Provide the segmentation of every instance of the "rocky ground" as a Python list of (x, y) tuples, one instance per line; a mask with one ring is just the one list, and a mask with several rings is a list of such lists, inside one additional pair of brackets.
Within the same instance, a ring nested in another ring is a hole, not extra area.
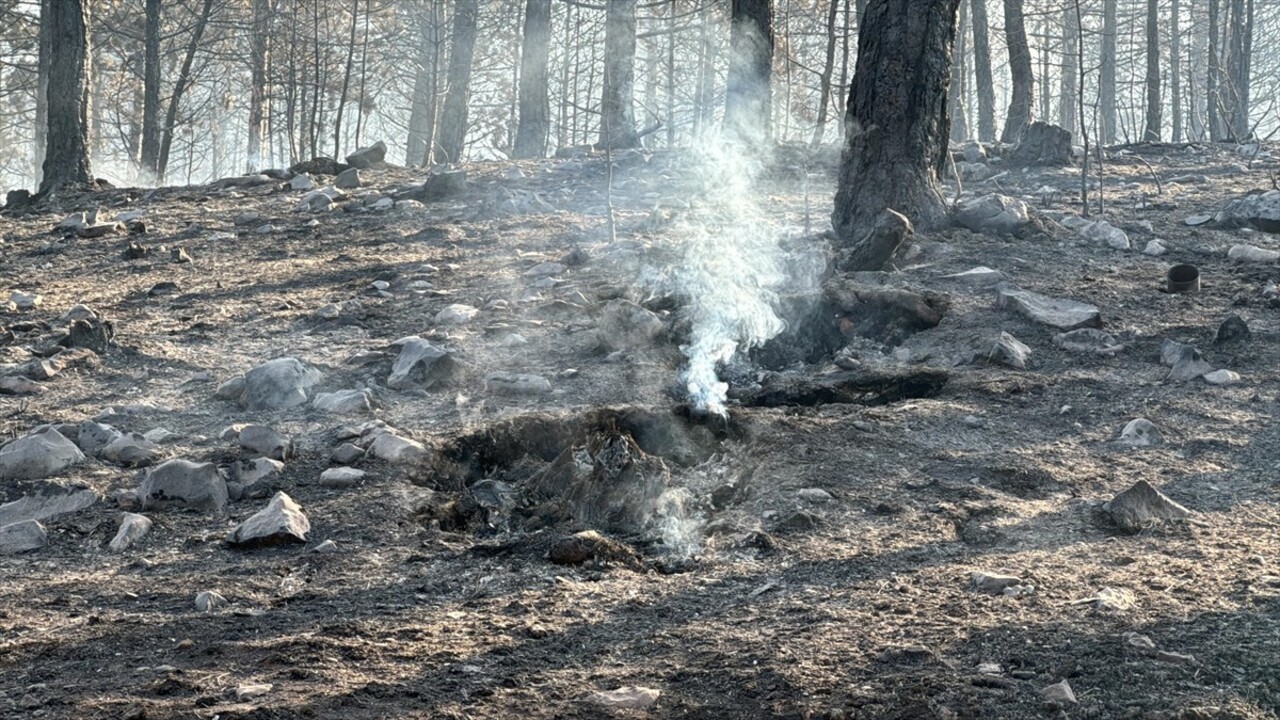
[[(1078, 168), (1016, 170), (980, 148), (957, 149), (959, 228), (914, 236), (882, 273), (844, 275), (782, 293), (790, 334), (721, 370), (731, 382), (728, 418), (691, 410), (679, 377), (711, 296), (745, 288), (731, 262), (693, 283), (686, 272), (702, 241), (757, 229), (792, 270), (821, 257), (836, 155), (784, 148), (750, 200), (760, 215), (744, 217), (685, 153), (603, 155), (466, 167), (466, 176), (370, 168), (333, 186), (338, 166), (189, 188), (99, 190), (0, 215), (0, 432), (0, 632), (0, 716), (44, 718), (1026, 718), (1275, 718), (1280, 704), (1280, 515), (1276, 487), (1280, 299), (1275, 288), (1280, 194), (1242, 195), (1274, 188), (1275, 163), (1264, 148), (1194, 146), (1112, 148), (1104, 163), (1103, 214), (1080, 219)], [(1166, 274), (1176, 263), (1199, 266), (1200, 292), (1166, 293)]]

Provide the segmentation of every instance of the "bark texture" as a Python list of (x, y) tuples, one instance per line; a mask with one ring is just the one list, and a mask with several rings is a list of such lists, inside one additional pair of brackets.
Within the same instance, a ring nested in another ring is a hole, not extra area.
[(989, 19), (985, 0), (971, 0), (974, 47), (974, 64), (978, 111), (978, 138), (983, 142), (994, 142), (996, 138), (994, 85), (991, 59), (989, 33)]
[(46, 150), (43, 165), (43, 175), (39, 190), (41, 195), (74, 185), (88, 185), (92, 180), (89, 155), (89, 81), (88, 7), (85, 0), (47, 0), (44, 6), (46, 13), (42, 18), (41, 32), (45, 37), (41, 47), (50, 50), (48, 65)]
[(468, 112), (471, 72), (474, 55), (478, 13), (478, 0), (458, 0), (455, 11), (447, 81), (448, 87), (442, 106), (438, 136), (437, 162), (459, 162), (462, 158), (468, 124)]
[(1002, 143), (1016, 143), (1031, 120), (1031, 110), (1033, 106), (1033, 71), (1031, 54), (1026, 33), (1022, 0), (1004, 0), (1005, 31), (1007, 44), (1009, 51), (1009, 61), (1012, 84), (1011, 98), (1001, 139)]
[(548, 62), (551, 28), (551, 0), (528, 0), (526, 4), (518, 95), (518, 106), (519, 118), (513, 154), (517, 158), (543, 158), (546, 154), (550, 124), (550, 111), (548, 91)]
[(769, 135), (771, 111), (771, 94), (770, 90), (774, 44), (772, 0), (732, 0), (731, 54), (726, 91), (726, 105), (724, 123), (726, 133), (733, 135), (748, 143), (762, 143)]
[(602, 117), (598, 147), (627, 148), (639, 145), (639, 137), (636, 129), (634, 111), (634, 87), (636, 42), (636, 0), (610, 0), (607, 4), (606, 17), (605, 68), (601, 111)]

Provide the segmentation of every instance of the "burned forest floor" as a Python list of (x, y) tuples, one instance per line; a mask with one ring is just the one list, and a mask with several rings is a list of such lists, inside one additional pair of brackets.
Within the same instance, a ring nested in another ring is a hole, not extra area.
[[(1109, 151), (1102, 183), (1104, 228), (1079, 221), (1079, 167), (1017, 169), (977, 158), (948, 200), (998, 193), (1024, 201), (1030, 215), (998, 230), (917, 233), (882, 272), (856, 275), (865, 308), (832, 305), (826, 247), (838, 153), (782, 147), (747, 194), (731, 194), (690, 152), (614, 153), (542, 161), (467, 164), (465, 178), (388, 167), (361, 171), (360, 187), (316, 197), (333, 176), (290, 184), (293, 173), (205, 186), (75, 192), (0, 216), (0, 427), (0, 512), (11, 554), (0, 554), (0, 717), (97, 719), (504, 718), (1275, 718), (1280, 707), (1280, 300), (1274, 285), (1280, 236), (1213, 217), (1245, 192), (1271, 190), (1277, 165), (1266, 153), (1226, 146), (1147, 145)], [(760, 320), (738, 314), (758, 300), (781, 310), (788, 332), (717, 369), (730, 386), (727, 418), (692, 407), (683, 374), (702, 324)], [(1037, 321), (1013, 288), (1097, 308), (1057, 327)], [(793, 284), (762, 288), (752, 248), (763, 243)], [(1200, 268), (1200, 292), (1166, 293), (1166, 272), (1177, 263)], [(1133, 487), (1157, 516), (1120, 521), (1111, 501)], [(250, 370), (284, 357), (298, 361), (270, 378)], [(4, 467), (27, 437), (37, 459)], [(164, 466), (182, 475), (167, 492), (154, 492)], [(204, 500), (174, 496), (203, 482)]]

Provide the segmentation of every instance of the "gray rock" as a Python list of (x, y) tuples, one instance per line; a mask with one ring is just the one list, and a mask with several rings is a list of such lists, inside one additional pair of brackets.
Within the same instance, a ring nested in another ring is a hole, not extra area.
[(21, 522), (0, 526), (0, 555), (16, 554), (36, 550), (44, 547), (48, 543), (47, 532), (42, 524), (35, 520), (26, 520)]
[(1111, 334), (1092, 328), (1084, 328), (1060, 334), (1054, 336), (1054, 344), (1067, 351), (1100, 355), (1105, 356), (1112, 356), (1124, 349), (1123, 345)]
[(45, 393), (47, 389), (39, 384), (27, 378), (19, 376), (8, 376), (6, 377), (0, 377), (0, 395), (13, 395), (17, 396), (38, 395)]
[(312, 178), (309, 174), (303, 173), (294, 177), (290, 182), (290, 189), (297, 191), (309, 191), (315, 189), (315, 184)]
[(976, 591), (992, 594), (1002, 594), (1005, 589), (1022, 584), (1022, 579), (1014, 576), (977, 571), (970, 574), (970, 584)]
[(109, 445), (122, 437), (122, 433), (110, 425), (98, 423), (90, 420), (86, 420), (79, 424), (75, 439), (76, 443), (85, 455), (96, 457)]
[(309, 401), (312, 389), (321, 381), (321, 373), (296, 359), (288, 357), (275, 359), (251, 369), (244, 377), (244, 388), (237, 402), (246, 410), (281, 410), (295, 407), (305, 404)]
[(992, 345), (987, 356), (988, 362), (993, 362), (1021, 370), (1026, 369), (1027, 362), (1032, 353), (1031, 349), (1026, 345), (1007, 332), (1001, 332)]
[(1022, 227), (1030, 222), (1027, 207), (1022, 201), (1002, 195), (992, 194), (960, 202), (956, 209), (956, 221), (962, 226), (976, 232), (1010, 233)]
[(117, 438), (102, 449), (98, 456), (104, 460), (126, 467), (143, 467), (148, 466), (155, 462), (161, 455), (160, 449), (143, 435), (136, 433), (126, 433)]
[(1270, 250), (1247, 244), (1238, 244), (1233, 246), (1228, 250), (1227, 257), (1232, 260), (1243, 263), (1260, 264), (1273, 264), (1280, 260), (1280, 251)]
[(343, 443), (334, 449), (330, 456), (331, 462), (341, 465), (349, 465), (359, 460), (364, 457), (365, 451), (357, 445), (349, 443)]
[(1138, 418), (1129, 422), (1122, 431), (1120, 438), (1120, 443), (1134, 447), (1145, 447), (1157, 445), (1163, 442), (1162, 434), (1156, 425), (1143, 418)]
[(1214, 343), (1218, 346), (1246, 341), (1251, 337), (1251, 331), (1246, 321), (1237, 314), (1231, 314), (1221, 323), (1215, 335)]
[(35, 293), (29, 293), (15, 290), (10, 293), (9, 300), (17, 310), (22, 311), (32, 310), (39, 307), (43, 302), (43, 297)]
[(62, 515), (81, 511), (95, 504), (98, 500), (98, 496), (92, 490), (84, 489), (63, 492), (57, 487), (52, 493), (27, 495), (11, 502), (0, 505), (0, 526), (9, 525), (29, 520), (45, 520)]
[(142, 515), (127, 512), (122, 514), (118, 531), (107, 547), (111, 552), (120, 553), (135, 543), (148, 533), (152, 526), (152, 520)]
[(411, 336), (400, 340), (396, 344), (400, 346), (400, 353), (394, 363), (387, 382), (389, 388), (400, 390), (413, 387), (428, 389), (452, 378), (456, 368), (456, 363), (448, 352), (420, 337)]
[(245, 380), (243, 376), (237, 376), (222, 383), (216, 388), (215, 395), (216, 398), (233, 402), (238, 402), (244, 393), (245, 385)]
[(241, 492), (248, 491), (258, 484), (273, 480), (279, 477), (285, 466), (283, 462), (266, 457), (257, 457), (257, 458), (241, 460), (231, 464), (228, 470), (229, 478), (238, 484)]
[(544, 377), (532, 374), (510, 373), (491, 373), (486, 378), (486, 387), (489, 392), (502, 395), (543, 395), (551, 392), (552, 388), (551, 383)]
[(329, 468), (322, 472), (319, 479), (319, 483), (322, 487), (331, 488), (347, 488), (352, 487), (359, 483), (366, 475), (365, 471), (347, 467)]
[(1102, 324), (1100, 312), (1096, 306), (1072, 300), (1053, 298), (1029, 291), (1010, 286), (999, 288), (997, 302), (999, 307), (1011, 307), (1029, 319), (1047, 325), (1065, 330), (1072, 330), (1084, 327), (1097, 327)]
[(294, 455), (294, 445), (291, 439), (269, 427), (261, 425), (248, 425), (240, 430), (238, 439), (242, 452), (251, 456), (262, 456), (279, 461), (289, 460)]
[(306, 535), (310, 529), (310, 523), (300, 507), (286, 494), (281, 492), (275, 495), (266, 507), (246, 520), (234, 529), (227, 539), (230, 544), (244, 546), (306, 541)]
[(1127, 233), (1104, 220), (1097, 220), (1080, 225), (1077, 229), (1077, 233), (1084, 238), (1104, 243), (1115, 250), (1131, 250), (1131, 243)]
[(1162, 342), (1161, 349), (1161, 362), (1172, 369), (1167, 379), (1177, 382), (1183, 382), (1197, 378), (1213, 371), (1213, 367), (1206, 361), (1195, 347), (1176, 342), (1172, 340), (1167, 339)]
[(184, 508), (209, 512), (221, 512), (229, 499), (226, 482), (212, 463), (199, 464), (183, 459), (172, 459), (149, 470), (138, 489), (141, 510), (175, 508)]
[(1238, 383), (1241, 379), (1240, 375), (1233, 371), (1225, 369), (1220, 369), (1204, 374), (1203, 377), (1209, 384), (1221, 386)]
[(353, 167), (344, 171), (337, 176), (334, 181), (334, 186), (340, 189), (348, 190), (361, 188), (362, 183), (358, 168)]
[(1119, 494), (1104, 507), (1117, 525), (1124, 533), (1135, 534), (1152, 526), (1164, 522), (1184, 520), (1192, 515), (1191, 511), (1169, 498), (1144, 480), (1140, 480), (1127, 490)]
[(963, 272), (944, 276), (943, 279), (974, 287), (989, 287), (997, 285), (1006, 280), (1004, 273), (984, 266), (980, 266)]
[(378, 167), (384, 164), (388, 146), (384, 142), (379, 141), (372, 145), (359, 149), (346, 157), (346, 164), (359, 169), (368, 169)]
[(313, 406), (320, 410), (331, 413), (348, 415), (355, 414), (366, 414), (372, 412), (371, 392), (360, 388), (329, 393), (321, 393), (316, 395), (312, 402)]
[(229, 604), (227, 599), (219, 593), (212, 591), (203, 591), (197, 594), (194, 604), (197, 611), (202, 612), (209, 612)]
[(48, 428), (43, 431), (25, 436), (0, 447), (0, 480), (32, 480), (45, 478), (85, 461), (85, 455), (71, 442), (55, 430)]
[(1074, 693), (1067, 680), (1065, 679), (1060, 682), (1041, 689), (1041, 694), (1045, 702), (1058, 706), (1076, 705), (1078, 701)]
[(987, 155), (985, 150), (981, 144), (977, 142), (969, 142), (963, 148), (963, 154), (966, 162), (973, 163), (983, 163), (987, 160)]
[(1214, 218), (1218, 224), (1227, 227), (1251, 227), (1267, 232), (1275, 233), (1280, 232), (1280, 191), (1270, 190), (1263, 192), (1253, 192), (1228, 203)]
[(464, 325), (472, 321), (478, 315), (479, 311), (476, 307), (463, 304), (452, 304), (442, 310), (435, 316), (434, 321), (436, 325), (455, 326)]
[(642, 306), (623, 299), (615, 299), (608, 302), (602, 310), (597, 330), (599, 341), (604, 348), (611, 351), (636, 349), (651, 346), (664, 330), (664, 324), (660, 317)]
[(1071, 164), (1072, 152), (1072, 137), (1069, 131), (1061, 127), (1036, 120), (1026, 127), (1016, 145), (1006, 153), (1005, 158), (1009, 164), (1021, 166), (1065, 166)]
[(401, 437), (393, 433), (384, 431), (376, 436), (370, 444), (367, 453), (373, 457), (395, 465), (409, 465), (421, 463), (426, 460), (428, 453), (427, 449), (423, 444), (413, 440)]

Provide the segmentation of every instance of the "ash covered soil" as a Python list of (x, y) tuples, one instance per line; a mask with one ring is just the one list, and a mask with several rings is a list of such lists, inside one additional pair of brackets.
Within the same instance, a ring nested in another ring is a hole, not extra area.
[[(1027, 718), (1274, 718), (1280, 705), (1280, 518), (1276, 482), (1280, 302), (1264, 294), (1276, 265), (1227, 258), (1238, 243), (1280, 250), (1273, 234), (1184, 221), (1272, 183), (1273, 162), (1224, 147), (1143, 146), (1113, 153), (1106, 166), (1106, 217), (1134, 246), (1125, 251), (1053, 221), (1078, 212), (1078, 169), (1036, 169), (965, 184), (965, 196), (1003, 191), (1032, 205), (1031, 222), (1006, 235), (957, 229), (918, 235), (884, 275), (858, 277), (869, 286), (945, 293), (938, 325), (915, 332), (892, 317), (861, 339), (864, 319), (812, 298), (783, 298), (798, 332), (723, 371), (732, 382), (728, 420), (689, 411), (680, 376), (701, 300), (681, 274), (696, 238), (740, 230), (682, 153), (615, 155), (616, 240), (606, 231), (605, 157), (467, 166), (468, 183), (443, 197), (374, 210), (376, 199), (422, 183), (426, 175), (398, 169), (362, 171), (364, 185), (323, 212), (294, 212), (305, 194), (277, 181), (254, 186), (97, 191), (0, 218), (0, 289), (40, 295), (40, 305), (0, 316), (0, 375), (29, 375), (68, 330), (64, 312), (82, 303), (114, 328), (112, 342), (0, 397), (0, 431), (17, 439), (49, 424), (84, 447), (90, 422), (152, 437), (133, 460), (90, 455), (57, 473), (0, 482), (11, 517), (61, 494), (90, 489), (97, 501), (80, 511), (43, 515), (44, 547), (0, 557), (0, 716), (16, 718)], [(832, 204), (836, 154), (784, 150), (753, 198), (789, 262), (810, 263)], [(175, 457), (219, 466), (223, 484), (251, 456), (237, 424), (266, 425), (293, 441), (282, 468), (255, 483), (243, 477), (222, 509), (143, 508), (135, 490), (152, 468)], [(983, 265), (1023, 290), (1096, 305), (1112, 342), (1104, 354), (1065, 347), (1057, 329), (997, 303), (997, 278), (972, 282), (947, 277)], [(266, 361), (294, 357), (320, 374), (305, 396), (351, 390), (344, 415), (307, 404), (246, 410), (229, 381)], [(310, 519), (305, 541), (231, 546), (227, 536), (284, 491)], [(1106, 503), (1143, 480), (1191, 512), (1187, 518), (1120, 528)], [(146, 234), (115, 230), (93, 240), (50, 228), (68, 214), (97, 207), (104, 218), (141, 210)], [(1237, 382), (1174, 381), (1160, 355), (1165, 339), (1197, 347), (1206, 367), (1238, 372)], [(1204, 289), (1191, 295), (1162, 293), (1170, 265), (1199, 265)], [(118, 553), (109, 548), (124, 509), (151, 519), (150, 531)], [(343, 442), (362, 478), (321, 483)], [(1121, 441), (1125, 426), (1144, 417), (1160, 431), (1158, 445)], [(1250, 335), (1215, 344), (1219, 325), (1236, 313)], [(410, 346), (431, 355), (394, 381), (394, 363)], [(1031, 352), (1019, 365), (1001, 331)], [(1156, 237), (1168, 253), (1141, 252)]]

